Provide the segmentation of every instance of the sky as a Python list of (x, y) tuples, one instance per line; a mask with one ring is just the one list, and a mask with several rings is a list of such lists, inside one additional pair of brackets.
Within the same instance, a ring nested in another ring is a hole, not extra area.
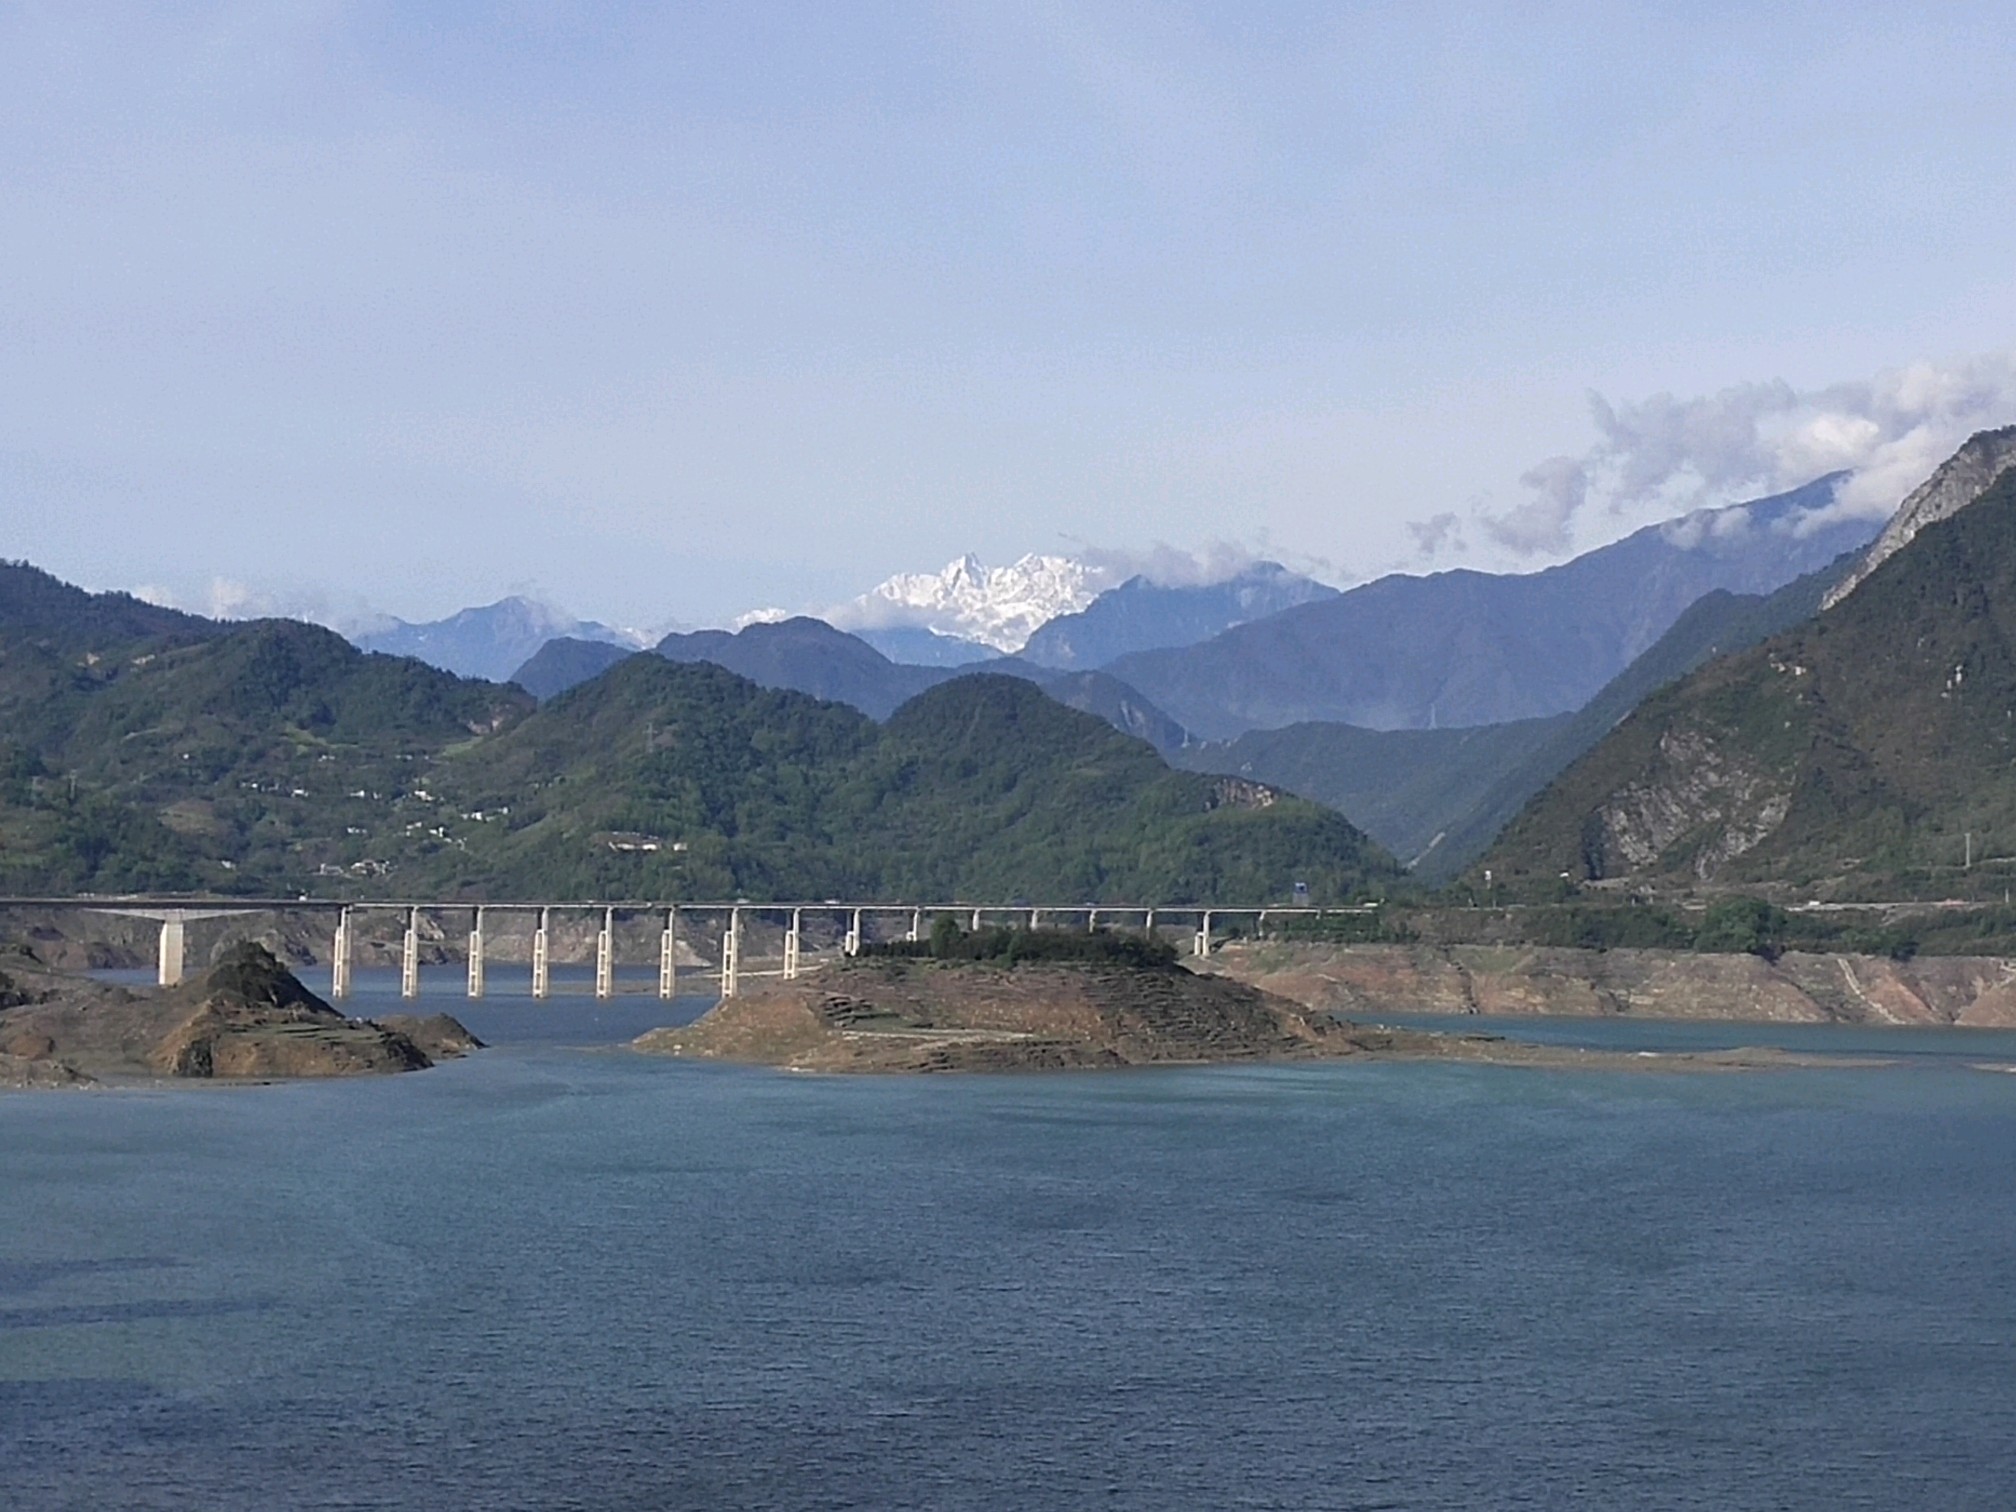
[(1844, 465), (1861, 469), (1842, 507), (1884, 513), (1972, 428), (2016, 420), (2016, 90), (2003, 5), (1516, 4), (709, 3), (0, 0), (0, 552), (93, 588), (129, 588), (209, 611), (429, 618), (520, 591), (618, 625), (715, 624), (753, 606), (817, 607), (969, 551), (998, 564), (1031, 552), (1223, 561), (1266, 554), (1340, 584), (1393, 570), (1537, 567), (1694, 504), (1756, 496)]

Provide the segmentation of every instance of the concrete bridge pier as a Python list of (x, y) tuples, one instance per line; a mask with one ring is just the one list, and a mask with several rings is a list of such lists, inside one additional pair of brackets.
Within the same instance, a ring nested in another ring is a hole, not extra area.
[(1212, 952), (1211, 934), (1212, 930), (1212, 912), (1207, 910), (1202, 913), (1200, 927), (1194, 938), (1193, 954), (1200, 958), (1208, 958)]
[(739, 908), (731, 909), (729, 924), (723, 935), (721, 960), (722, 996), (729, 997), (736, 995), (739, 978), (739, 962), (741, 943), (741, 912)]
[(474, 912), (473, 923), (468, 943), (468, 965), (467, 996), (472, 1000), (479, 1000), (485, 996), (484, 922), (484, 911), (479, 905)]
[(405, 1000), (413, 1000), (419, 996), (419, 931), (418, 926), (419, 908), (410, 908), (402, 946), (401, 983), (401, 997)]
[(799, 975), (801, 943), (801, 922), (802, 910), (792, 909), (791, 922), (784, 941), (784, 962), (783, 975), (786, 980), (794, 979)]
[(909, 942), (915, 943), (922, 939), (922, 911), (920, 907), (912, 910), (911, 922), (907, 938)]
[(843, 948), (845, 955), (851, 958), (859, 955), (862, 948), (862, 910), (856, 907), (852, 912), (850, 925), (845, 937)]
[(1155, 909), (1150, 907), (1145, 912), (1144, 932), (1152, 938), (1156, 929)]
[(1098, 925), (1098, 918), (1099, 910), (1095, 907), (1087, 909), (1087, 932), (1096, 932)]
[(602, 926), (597, 936), (595, 979), (595, 995), (598, 1000), (607, 1000), (613, 996), (614, 936), (613, 908), (605, 908)]
[(352, 912), (346, 907), (340, 911), (332, 945), (331, 960), (331, 996), (336, 1001), (347, 1000), (351, 993), (352, 953)]
[(661, 935), (659, 965), (658, 997), (669, 1002), (677, 996), (677, 908), (668, 909), (665, 927)]
[(162, 917), (160, 928), (157, 959), (157, 984), (165, 988), (178, 985), (184, 980), (185, 952), (185, 924), (179, 914)]
[(976, 906), (971, 912), (970, 923), (970, 932), (978, 934), (982, 927), (982, 910)]
[(531, 977), (532, 994), (535, 1000), (545, 1000), (550, 994), (549, 924), (550, 920), (550, 909), (540, 908), (532, 943)]

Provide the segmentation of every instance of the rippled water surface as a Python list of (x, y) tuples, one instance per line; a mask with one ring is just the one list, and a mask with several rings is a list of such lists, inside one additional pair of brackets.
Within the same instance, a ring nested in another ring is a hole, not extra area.
[(0, 1097), (0, 1506), (43, 1507), (1125, 1508), (1372, 1507), (2007, 1508), (2016, 1484), (2016, 1078), (1969, 1069), (1984, 1042), (1958, 1037), (1880, 1071), (1601, 1075), (1430, 1065), (1325, 1066), (969, 1079), (805, 1079), (568, 1047), (657, 1019), (656, 1003), (493, 1002), (465, 1015), (501, 1047), (431, 1073), (351, 1083)]

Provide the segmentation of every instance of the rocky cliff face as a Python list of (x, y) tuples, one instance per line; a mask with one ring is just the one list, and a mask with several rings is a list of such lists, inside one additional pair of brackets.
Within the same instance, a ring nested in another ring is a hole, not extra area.
[(1992, 855), (2000, 866), (2016, 833), (2016, 466), (2007, 467), (1987, 490), (1941, 519), (1929, 516), (1965, 494), (1956, 479), (1982, 476), (2016, 439), (2016, 430), (1978, 439), (1945, 470), (1912, 535), (1853, 592), (1809, 620), (1741, 653), (1712, 661), (1651, 695), (1532, 801), (1482, 860), (1503, 883), (1551, 885), (1557, 877), (1687, 888), (1704, 881), (1779, 886), (1798, 897), (1946, 897), (1973, 881), (1970, 862)]
[(1824, 598), (1823, 607), (1830, 607), (1842, 599), (1928, 525), (1950, 517), (1979, 499), (2016, 461), (2016, 426), (1978, 433), (1905, 499), (1856, 568)]

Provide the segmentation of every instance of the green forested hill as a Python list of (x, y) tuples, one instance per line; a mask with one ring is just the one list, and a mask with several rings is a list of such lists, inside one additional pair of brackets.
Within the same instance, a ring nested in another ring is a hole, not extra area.
[(17, 568), (0, 585), (27, 589), (0, 603), (0, 892), (169, 890), (374, 895), (456, 892), (473, 897), (946, 896), (1284, 900), (1297, 880), (1329, 900), (1393, 875), (1393, 863), (1335, 814), (1243, 784), (1170, 772), (1150, 748), (1012, 678), (978, 678), (920, 697), (882, 727), (848, 707), (758, 686), (712, 666), (637, 656), (536, 711), (522, 690), (454, 677), (408, 659), (360, 653), (331, 632), (285, 620), (226, 626), (74, 590)]
[(56, 647), (104, 653), (140, 640), (200, 639), (224, 632), (226, 627), (213, 620), (153, 605), (123, 593), (89, 593), (25, 562), (0, 560), (0, 624), (11, 636)]
[(0, 887), (12, 891), (177, 889), (269, 892), (309, 888), (323, 867), (346, 865), (367, 837), (410, 857), (421, 834), (408, 835), (408, 796), (443, 752), (513, 723), (531, 704), (520, 691), (456, 678), (408, 659), (362, 654), (330, 631), (291, 621), (266, 621), (126, 642), (116, 655), (53, 647), (0, 621), (0, 768), (13, 774), (0, 788)]
[(911, 701), (883, 727), (847, 707), (754, 685), (712, 666), (635, 657), (553, 701), (510, 733), (441, 764), (440, 785), (463, 808), (513, 811), (439, 861), (441, 883), (497, 896), (550, 892), (627, 897), (869, 897), (1286, 900), (1298, 880), (1319, 900), (1338, 900), (1397, 875), (1394, 863), (1335, 813), (1248, 784), (1171, 772), (1150, 748), (1010, 677), (973, 677), (950, 682)]
[(1652, 697), (1553, 784), (1507, 831), (1485, 862), (1502, 878), (1626, 879), (1663, 885), (1761, 883), (1846, 896), (2000, 893), (2011, 875), (2000, 858), (2016, 856), (2016, 472), (2010, 472), (1959, 513), (1926, 528), (1833, 608), (1745, 653), (1717, 660)]

